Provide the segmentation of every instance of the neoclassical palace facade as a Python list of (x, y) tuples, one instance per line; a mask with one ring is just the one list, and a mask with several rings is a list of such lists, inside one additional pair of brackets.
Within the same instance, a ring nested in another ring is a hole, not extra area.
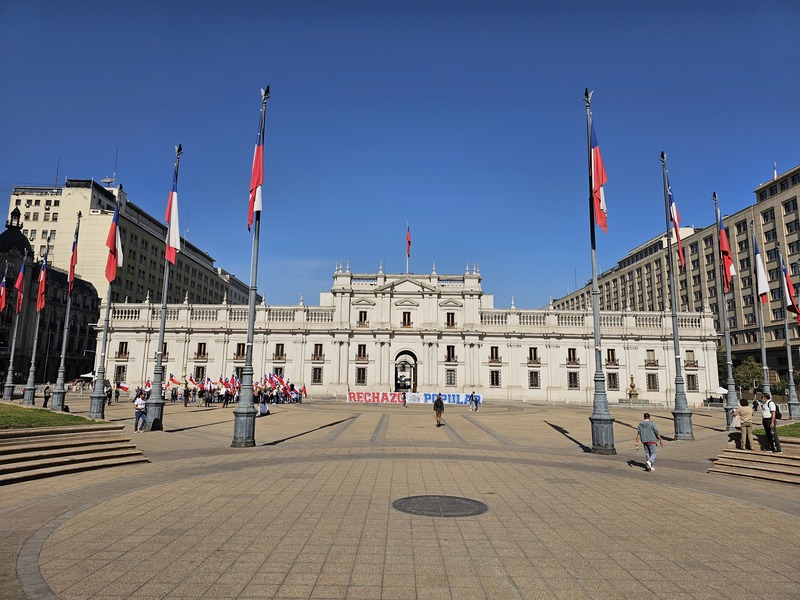
[[(309, 396), (345, 398), (348, 391), (401, 391), (463, 393), (478, 392), (488, 401), (592, 403), (595, 362), (592, 313), (583, 311), (530, 310), (493, 308), (493, 295), (483, 293), (480, 273), (474, 268), (461, 275), (377, 273), (356, 274), (337, 266), (331, 291), (320, 293), (320, 306), (256, 306), (253, 361), (256, 380), (273, 371), (307, 387)], [(675, 358), (670, 314), (661, 312), (608, 311), (601, 314), (602, 357), (610, 404), (626, 397), (626, 391), (633, 381), (641, 400), (670, 407), (674, 401)], [(172, 374), (182, 381), (191, 374), (196, 381), (240, 375), (244, 365), (248, 308), (240, 305), (195, 305), (187, 302), (168, 305), (164, 354), (165, 378)], [(119, 304), (112, 304), (106, 371), (112, 379), (139, 386), (153, 375), (161, 309), (160, 303)], [(718, 385), (715, 332), (710, 311), (679, 314), (681, 363), (689, 405), (698, 406)]]

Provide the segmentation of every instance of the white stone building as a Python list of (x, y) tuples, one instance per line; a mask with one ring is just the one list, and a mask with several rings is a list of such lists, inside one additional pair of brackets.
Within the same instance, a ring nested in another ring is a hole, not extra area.
[[(348, 390), (468, 393), (474, 390), (489, 401), (592, 403), (595, 365), (592, 313), (584, 311), (494, 309), (492, 295), (482, 293), (481, 276), (475, 269), (462, 275), (359, 274), (336, 268), (331, 291), (321, 293), (320, 306), (257, 306), (253, 363), (256, 380), (271, 372), (282, 373), (296, 383), (305, 384), (311, 397), (344, 397)], [(621, 312), (601, 313), (603, 369), (612, 406), (624, 397), (632, 376), (642, 400), (671, 407), (674, 402), (675, 365), (670, 314), (661, 312)], [(168, 305), (164, 357), (166, 378), (171, 373), (182, 380), (191, 373), (197, 381), (240, 375), (244, 365), (248, 307), (227, 304), (199, 305), (187, 303)], [(113, 304), (106, 371), (114, 380), (140, 386), (153, 373), (161, 309), (159, 304)], [(682, 372), (690, 406), (699, 406), (718, 385), (716, 339), (711, 312), (692, 312), (679, 315)]]

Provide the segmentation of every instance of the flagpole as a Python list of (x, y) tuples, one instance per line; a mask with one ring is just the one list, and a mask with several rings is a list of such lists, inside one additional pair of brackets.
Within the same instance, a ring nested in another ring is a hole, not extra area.
[(670, 220), (669, 189), (666, 162), (666, 155), (662, 150), (660, 158), (662, 165), (663, 188), (665, 207), (666, 233), (668, 244), (668, 266), (670, 277), (671, 311), (675, 362), (675, 407), (672, 412), (674, 419), (675, 439), (680, 440), (694, 440), (692, 425), (692, 414), (688, 407), (681, 367), (681, 360), (678, 327), (676, 285), (676, 279), (672, 249)]
[(584, 98), (586, 108), (589, 196), (591, 256), (592, 280), (592, 300), (595, 358), (593, 412), (589, 418), (592, 428), (592, 452), (597, 454), (612, 455), (616, 454), (613, 425), (615, 420), (609, 412), (605, 383), (605, 378), (602, 367), (602, 355), (599, 314), (599, 291), (597, 277), (594, 195), (593, 164), (591, 141), (592, 118), (591, 109), (591, 94), (587, 87)]
[[(768, 372), (765, 341), (764, 337), (763, 306), (759, 297), (758, 280), (757, 276), (754, 297), (754, 304), (758, 305), (757, 311), (759, 326), (759, 336), (761, 356), (762, 366), (762, 392), (766, 394), (771, 394), (770, 386), (768, 376)], [(749, 224), (749, 228), (753, 241), (755, 242), (754, 224), (752, 219)], [(753, 268), (757, 268), (756, 264)]]
[[(784, 314), (785, 336), (788, 366), (789, 401), (788, 403), (790, 419), (793, 419), (792, 414), (797, 414), (798, 400), (793, 373), (793, 366), (789, 323), (787, 306), (788, 308), (790, 297), (784, 297)], [(788, 290), (788, 281), (786, 280), (788, 269), (785, 274), (783, 271), (786, 266), (780, 250), (780, 242), (777, 242), (777, 248), (782, 271), (781, 275), (784, 281), (784, 287), (789, 294), (793, 294), (793, 290)], [(795, 410), (791, 410), (794, 404)]]
[[(147, 419), (144, 427), (146, 431), (163, 431), (163, 414), (165, 402), (163, 389), (164, 375), (163, 352), (167, 311), (167, 303), (169, 286), (170, 268), (171, 262), (165, 256), (160, 319), (158, 341), (156, 349), (156, 361), (154, 369), (150, 396), (147, 400)], [(173, 186), (177, 182), (180, 158), (182, 153), (182, 145), (179, 144), (175, 149), (174, 175)], [(164, 244), (168, 244), (170, 240), (166, 240)]]
[[(30, 367), (27, 382), (24, 391), (22, 406), (31, 406), (35, 405), (35, 393), (36, 389), (35, 385), (36, 371), (36, 355), (38, 344), (39, 328), (42, 310), (37, 307), (33, 339), (33, 344)], [(48, 234), (44, 258), (45, 270), (45, 279), (46, 277), (46, 263), (50, 242), (50, 237)], [(41, 279), (41, 267), (40, 274), (39, 288), (46, 284)]]
[(733, 416), (733, 412), (737, 406), (737, 398), (735, 390), (735, 382), (733, 378), (730, 333), (725, 286), (726, 277), (730, 276), (725, 273), (726, 266), (722, 255), (719, 225), (722, 224), (717, 195), (715, 191), (712, 196), (715, 207), (715, 212), (717, 227), (717, 248), (719, 255), (720, 283), (720, 287), (722, 302), (722, 316), (726, 357), (727, 379), (726, 384), (727, 390), (725, 407), (726, 415), (726, 425), (729, 431), (736, 431), (736, 429), (731, 427)]
[[(238, 448), (255, 446), (255, 420), (256, 412), (253, 402), (253, 351), (256, 297), (257, 293), (257, 272), (259, 248), (261, 209), (254, 212), (253, 244), (252, 249), (250, 286), (249, 291), (247, 338), (245, 352), (245, 362), (242, 372), (241, 388), (238, 405), (234, 410), (234, 433), (231, 446)], [(267, 100), (270, 96), (270, 89), (268, 85), (262, 92), (262, 99), (260, 119), (260, 135), (259, 139), (262, 145), (264, 132)]]
[[(13, 377), (13, 369), (17, 336), (19, 320), (19, 314), (21, 311), (15, 311), (11, 348), (10, 351), (9, 364), (4, 387), (3, 396), (4, 400), (12, 401), (14, 388)], [(21, 268), (22, 268), (27, 258), (27, 249), (25, 249), (22, 260)], [(24, 288), (24, 278), (23, 280), (23, 290)], [(6, 268), (8, 267), (8, 263), (6, 263)], [(17, 294), (20, 293), (18, 289)]]
[[(62, 345), (59, 368), (55, 385), (53, 390), (52, 403), (50, 407), (52, 411), (63, 411), (65, 390), (64, 388), (65, 370), (65, 358), (69, 336), (68, 333), (69, 323), (72, 301), (72, 294), (70, 291), (67, 296), (67, 302), (62, 335)], [(77, 220), (74, 239), (77, 242), (82, 214), (79, 210), (77, 214)]]

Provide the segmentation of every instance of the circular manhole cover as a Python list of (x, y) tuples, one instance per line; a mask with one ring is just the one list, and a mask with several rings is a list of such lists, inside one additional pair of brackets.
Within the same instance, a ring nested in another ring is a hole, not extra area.
[(459, 517), (476, 516), (489, 511), (489, 506), (476, 500), (461, 497), (430, 495), (413, 496), (397, 499), (392, 503), (392, 507), (399, 511), (418, 516), (445, 517)]

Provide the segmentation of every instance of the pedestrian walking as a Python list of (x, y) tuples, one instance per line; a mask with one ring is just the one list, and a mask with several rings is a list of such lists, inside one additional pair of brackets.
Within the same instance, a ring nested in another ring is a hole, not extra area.
[(436, 422), (436, 427), (440, 427), (442, 415), (444, 411), (444, 404), (441, 393), (437, 397), (434, 401), (433, 406)]
[(407, 405), (407, 396), (405, 390), (401, 395), (402, 400), (402, 404), (405, 409)]
[(752, 434), (753, 428), (752, 420), (753, 416), (753, 409), (746, 399), (740, 399), (738, 408), (734, 410), (734, 415), (739, 417), (739, 428), (741, 435), (738, 449), (753, 450), (753, 438)]
[(120, 389), (118, 384), (114, 391), (114, 399), (115, 403), (119, 403)]
[[(143, 431), (147, 420), (146, 414), (147, 410), (147, 404), (145, 398), (145, 392), (141, 392), (134, 401), (135, 416), (134, 427), (134, 432), (138, 432)], [(141, 419), (141, 428), (139, 424)]]
[(780, 441), (775, 430), (775, 423), (777, 415), (777, 408), (769, 393), (761, 392), (761, 406), (762, 424), (764, 428), (768, 448), (764, 452), (772, 452), (778, 455), (782, 453)]
[(650, 419), (650, 413), (644, 413), (643, 417), (643, 421), (638, 424), (635, 443), (637, 450), (641, 439), (643, 445), (645, 454), (647, 471), (653, 471), (657, 453), (657, 448), (659, 444), (663, 446), (663, 441), (658, 430), (656, 425)]
[(43, 391), (44, 400), (43, 403), (43, 408), (47, 408), (48, 402), (51, 396), (51, 387), (49, 383), (50, 382), (47, 382)]
[(473, 390), (468, 399), (469, 410), (472, 411), (476, 411), (477, 409), (477, 404), (476, 402), (474, 390)]

